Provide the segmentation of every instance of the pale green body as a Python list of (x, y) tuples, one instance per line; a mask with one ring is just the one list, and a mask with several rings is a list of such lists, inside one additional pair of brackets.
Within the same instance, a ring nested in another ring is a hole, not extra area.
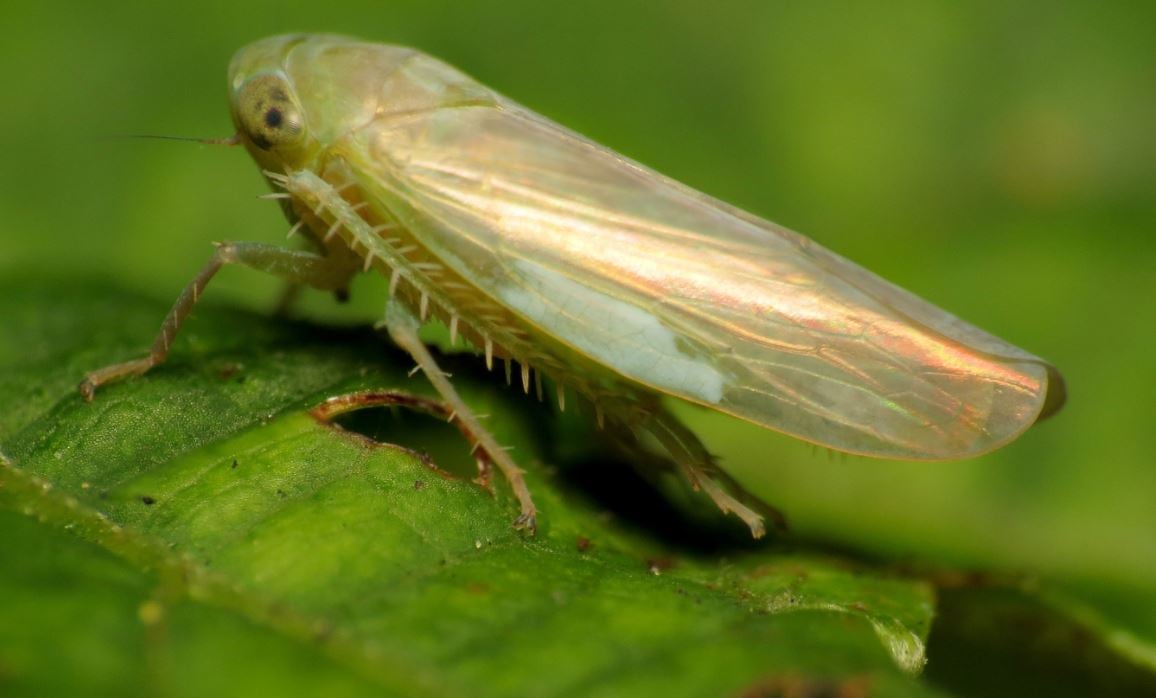
[[(230, 70), (235, 122), (250, 153), (293, 197), (286, 202), (291, 219), (300, 220), (332, 258), (394, 276), (398, 295), (419, 315), (436, 314), (494, 357), (512, 357), (612, 409), (650, 411), (657, 393), (674, 395), (834, 449), (881, 457), (948, 459), (972, 456), (1000, 447), (1063, 404), (1059, 374), (1047, 363), (964, 322), (792, 232), (711, 199), (583, 138), (512, 102), (443, 63), (412, 49), (359, 42), (342, 36), (275, 36), (239, 51)], [(294, 121), (271, 130), (264, 121), (271, 104)]]

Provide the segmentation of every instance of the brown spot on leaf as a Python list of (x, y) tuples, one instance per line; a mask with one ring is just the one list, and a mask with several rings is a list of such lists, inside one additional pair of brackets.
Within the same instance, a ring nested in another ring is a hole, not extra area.
[(857, 675), (839, 679), (816, 678), (789, 674), (761, 678), (737, 694), (741, 698), (868, 698), (872, 678), (867, 675)]
[(222, 380), (227, 380), (231, 378), (241, 371), (242, 367), (239, 363), (227, 363), (219, 368), (217, 372), (218, 377)]
[(482, 582), (473, 581), (466, 584), (465, 589), (468, 593), (479, 595), (486, 595), (492, 592), (490, 586)]

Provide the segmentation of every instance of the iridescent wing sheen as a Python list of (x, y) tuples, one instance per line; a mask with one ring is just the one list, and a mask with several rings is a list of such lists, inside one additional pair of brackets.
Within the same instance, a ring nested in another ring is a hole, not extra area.
[(387, 190), (413, 233), (448, 266), (523, 319), (530, 330), (561, 341), (621, 378), (832, 448), (871, 456), (937, 460), (974, 456), (1006, 443), (1063, 403), (1063, 388), (1058, 373), (1044, 361), (962, 321), (801, 236), (696, 192), (491, 93), (480, 100), (476, 91), (462, 104), (383, 118), (353, 134), (345, 150), (354, 171), (370, 172)]

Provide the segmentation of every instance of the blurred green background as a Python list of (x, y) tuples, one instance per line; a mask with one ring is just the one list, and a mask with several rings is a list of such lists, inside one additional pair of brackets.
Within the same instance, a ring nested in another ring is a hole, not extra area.
[[(420, 47), (557, 121), (690, 185), (792, 228), (1060, 367), (1071, 395), (1067, 409), (1001, 452), (965, 463), (896, 463), (837, 456), (727, 418), (687, 407), (686, 412), (734, 474), (788, 513), (799, 535), (893, 556), (1045, 575), (1091, 591), (1142, 600), (1156, 585), (1156, 325), (1156, 49), (1156, 3), (906, 1), (887, 3), (714, 1), (486, 2), (278, 1), (11, 5), (0, 10), (0, 61), (5, 83), (0, 109), (0, 272), (106, 278), (158, 298), (171, 299), (210, 255), (210, 240), (281, 240), (287, 227), (274, 205), (254, 199), (265, 186), (242, 150), (118, 138), (116, 134), (229, 135), (224, 72), (232, 51), (261, 36), (290, 31), (335, 31)], [(277, 285), (246, 271), (228, 271), (212, 289), (211, 301), (269, 309)], [(320, 296), (305, 305), (317, 318), (374, 320), (382, 307), (381, 289), (363, 284), (345, 309)], [(1156, 630), (1156, 604), (1135, 603), (1128, 622)]]

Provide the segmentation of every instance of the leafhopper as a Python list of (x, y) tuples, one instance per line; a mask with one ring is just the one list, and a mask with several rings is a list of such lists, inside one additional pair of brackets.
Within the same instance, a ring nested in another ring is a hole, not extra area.
[(515, 525), (533, 530), (537, 513), (519, 467), (465, 404), (416, 333), (423, 322), (436, 317), (478, 350), (488, 367), (501, 360), (527, 390), (545, 374), (557, 388), (560, 406), (569, 392), (594, 406), (598, 418), (661, 448), (719, 507), (740, 517), (757, 538), (764, 533), (763, 517), (746, 503), (700, 441), (664, 407), (662, 396), (673, 396), (839, 451), (886, 459), (945, 460), (973, 457), (1001, 447), (1062, 406), (1065, 396), (1061, 375), (1049, 363), (974, 327), (799, 235), (697, 192), (580, 136), (505, 98), (456, 69), (419, 51), (331, 35), (290, 35), (258, 41), (236, 53), (228, 75), (236, 137), (260, 166), (306, 250), (292, 250), (256, 243), (224, 242), (170, 310), (149, 356), (88, 373), (80, 388), (88, 400), (103, 383), (145, 372), (163, 361), (178, 330), (213, 275), (225, 264), (240, 264), (314, 288), (344, 293), (354, 274), (379, 273), (390, 279), (385, 322), (394, 341), (410, 353), (449, 407), (449, 413), (507, 478), (522, 510)]

